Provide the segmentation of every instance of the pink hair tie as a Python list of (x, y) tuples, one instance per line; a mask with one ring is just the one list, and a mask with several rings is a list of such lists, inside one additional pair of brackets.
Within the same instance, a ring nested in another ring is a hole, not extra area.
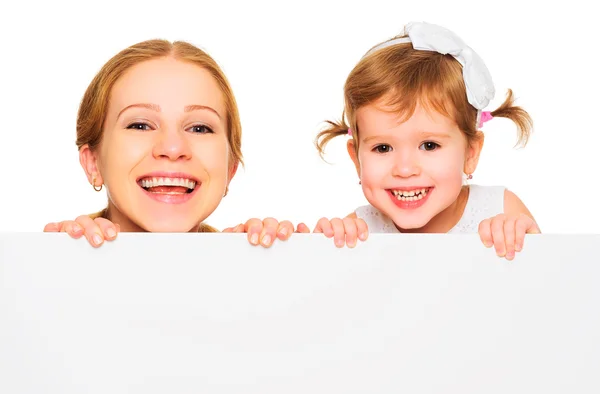
[(490, 111), (482, 111), (480, 117), (479, 127), (482, 127), (484, 123), (492, 119), (493, 119), (493, 117)]
[(348, 136), (352, 136), (352, 132), (351, 128), (348, 128), (347, 132)]

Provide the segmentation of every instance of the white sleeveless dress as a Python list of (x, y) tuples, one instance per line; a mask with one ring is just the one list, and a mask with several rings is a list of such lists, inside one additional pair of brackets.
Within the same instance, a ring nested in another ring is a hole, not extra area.
[[(468, 200), (461, 218), (457, 224), (447, 233), (452, 234), (461, 234), (478, 233), (479, 223), (485, 219), (495, 216), (504, 212), (504, 199), (505, 187), (499, 186), (491, 186), (469, 185), (469, 193)], [(355, 210), (357, 217), (362, 219), (367, 223), (370, 233), (399, 233), (392, 220), (370, 204), (360, 207)]]

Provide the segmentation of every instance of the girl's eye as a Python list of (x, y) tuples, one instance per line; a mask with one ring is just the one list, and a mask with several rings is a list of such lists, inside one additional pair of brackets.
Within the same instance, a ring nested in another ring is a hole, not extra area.
[(133, 123), (128, 126), (127, 125), (127, 129), (131, 129), (143, 131), (151, 130), (151, 128), (148, 124), (140, 122), (135, 122), (137, 123)]
[(213, 133), (213, 130), (207, 126), (203, 125), (195, 125), (191, 127), (190, 128), (189, 130), (194, 133), (198, 133), (202, 134), (209, 133)]
[(384, 144), (382, 144), (377, 146), (373, 149), (375, 150), (379, 153), (386, 153), (392, 150), (391, 146)]
[(428, 151), (432, 151), (440, 147), (440, 145), (434, 142), (425, 142), (418, 148)]

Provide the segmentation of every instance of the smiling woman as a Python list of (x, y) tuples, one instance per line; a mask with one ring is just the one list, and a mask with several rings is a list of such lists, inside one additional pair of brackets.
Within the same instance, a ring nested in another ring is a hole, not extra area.
[[(84, 234), (95, 247), (105, 239), (113, 239), (119, 230), (129, 232), (213, 232), (218, 231), (203, 223), (214, 211), (227, 193), (228, 185), (242, 162), (241, 143), (241, 126), (236, 101), (227, 79), (215, 61), (205, 52), (186, 42), (171, 43), (164, 40), (150, 40), (132, 46), (120, 52), (106, 63), (87, 88), (80, 106), (77, 123), (77, 142), (81, 164), (93, 188), (100, 192), (106, 186), (109, 206), (97, 214), (81, 216), (75, 220), (47, 224), (45, 232), (65, 231), (77, 238)], [(253, 219), (228, 231), (248, 232), (252, 243), (269, 246), (276, 237), (287, 239), (293, 231), (293, 224), (269, 218), (264, 220)]]

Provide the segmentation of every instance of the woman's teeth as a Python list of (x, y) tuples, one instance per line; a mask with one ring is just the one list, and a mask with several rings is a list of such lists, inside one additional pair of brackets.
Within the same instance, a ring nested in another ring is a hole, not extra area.
[(145, 178), (138, 182), (147, 191), (159, 193), (189, 193), (195, 189), (196, 182), (192, 180), (184, 178), (151, 177), (153, 178)]

